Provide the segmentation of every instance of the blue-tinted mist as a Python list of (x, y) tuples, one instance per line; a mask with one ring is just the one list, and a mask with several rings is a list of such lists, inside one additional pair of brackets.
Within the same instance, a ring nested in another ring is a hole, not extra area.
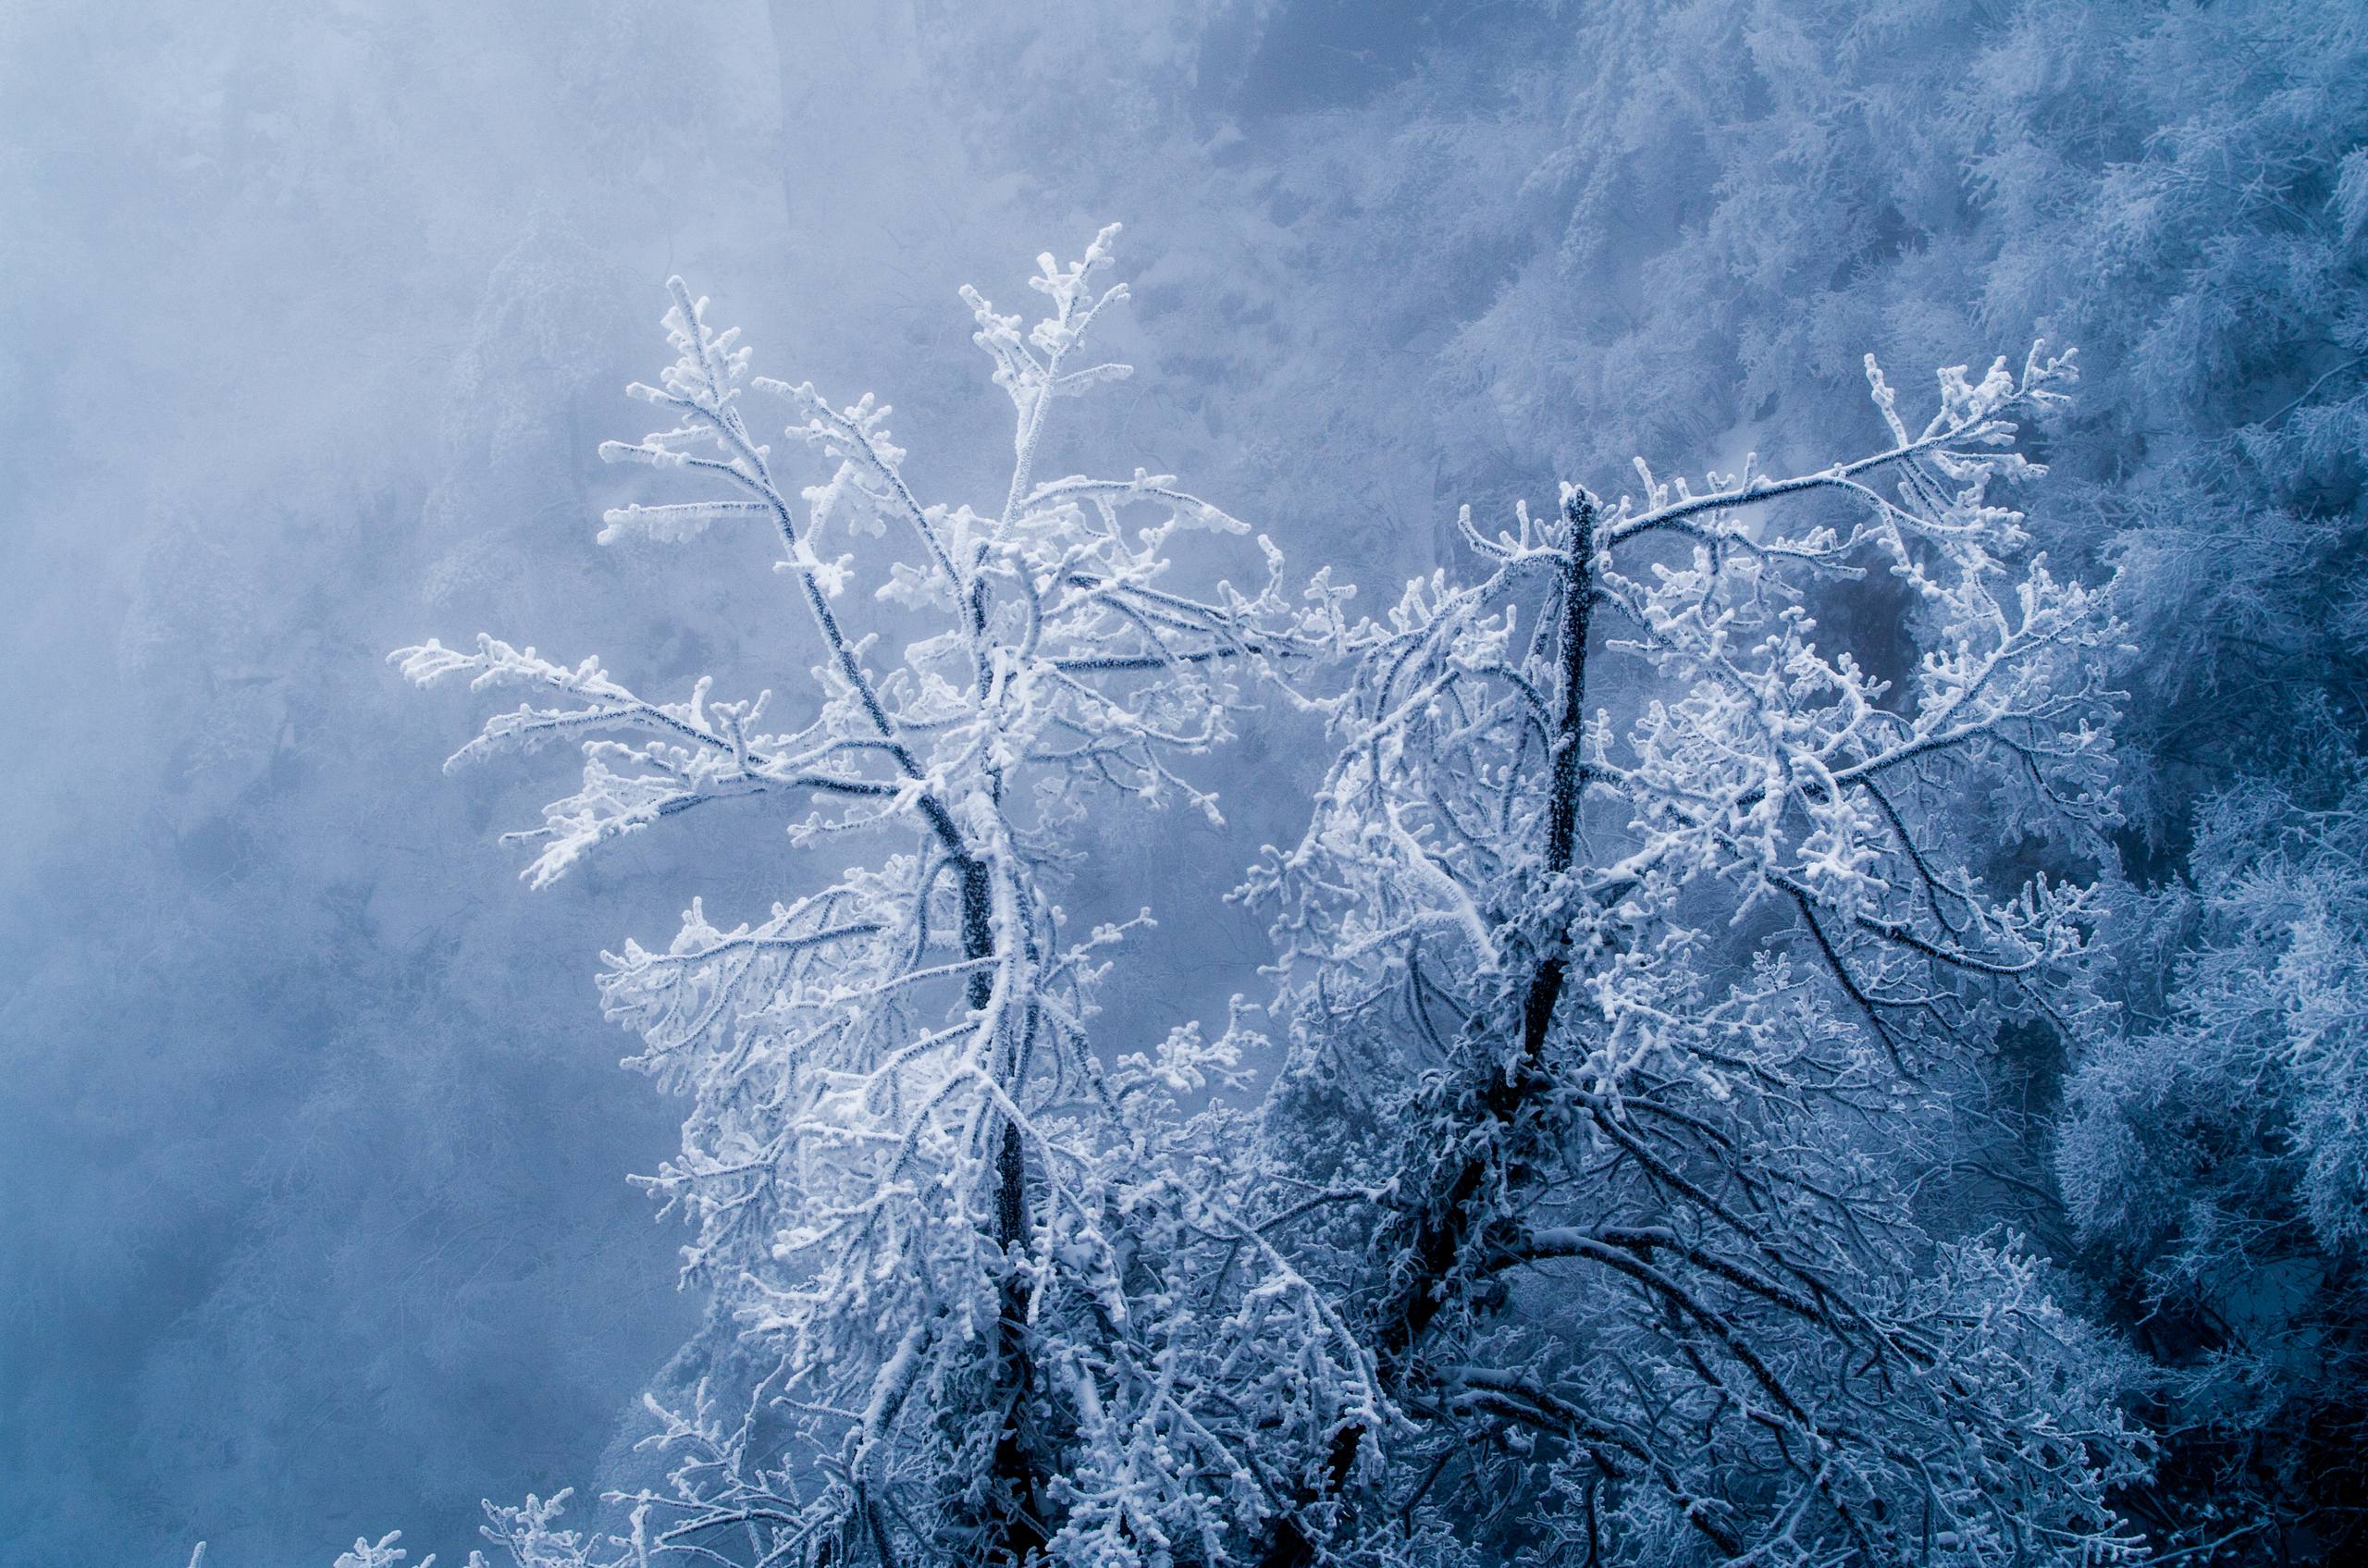
[[(494, 840), (561, 790), (564, 757), (442, 777), (479, 706), (409, 690), (382, 661), (392, 647), (487, 631), (675, 693), (700, 669), (786, 692), (812, 661), (761, 549), (597, 546), (599, 511), (645, 493), (591, 454), (649, 418), (620, 390), (660, 368), (663, 278), (679, 271), (747, 336), (759, 372), (887, 400), (924, 490), (994, 500), (1010, 437), (956, 286), (1020, 309), (1030, 260), (1119, 219), (1134, 302), (1108, 333), (1136, 379), (1080, 411), (1042, 470), (1170, 471), (1314, 567), (1328, 562), (1376, 596), (1447, 557), (1458, 501), (1486, 518), (1570, 476), (1616, 492), (1638, 450), (1667, 472), (1862, 451), (1868, 349), (1920, 394), (1929, 368), (2070, 338), (2088, 374), (2032, 525), (2067, 571), (2124, 574), (2131, 870), (2118, 981), (2137, 1018), (2163, 1019), (2190, 912), (2176, 904), (2196, 803), (2255, 777), (2326, 809), (2357, 759), (2368, 647), (2362, 474), (2368, 472), (2368, 28), (2355, 6), (2108, 0), (1358, 5), (1340, 0), (1064, 0), (1040, 6), (672, 0), (18, 1), (0, 8), (0, 1568), (179, 1568), (204, 1537), (212, 1568), (322, 1564), (364, 1531), (462, 1561), (484, 1498), (598, 1486), (638, 1431), (634, 1401), (699, 1321), (672, 1279), (679, 1237), (624, 1180), (672, 1149), (679, 1109), (626, 1071), (590, 982), (601, 947), (663, 940), (693, 895), (728, 926), (813, 876), (757, 805), (635, 836), (539, 895)], [(1222, 897), (1262, 844), (1297, 836), (1321, 737), (1280, 712), (1206, 763), (1228, 825), (1146, 812), (1094, 823), (1074, 911), (1163, 919), (1125, 957), (1098, 1030), (1117, 1052), (1260, 986), (1261, 920)], [(2145, 1295), (2190, 1207), (2171, 1181), (2146, 1237), (2081, 1236), (2049, 1193), (2052, 1132), (1979, 1153), (2016, 1182), (1954, 1196), (1985, 1222), (2004, 1212), (2087, 1272), (2090, 1307), (2167, 1364), (2223, 1343)], [(2124, 1150), (2115, 1064), (2161, 1055), (2151, 1036), (2091, 1062), (2090, 1144)], [(2251, 1384), (2241, 1431), (2356, 1430)], [(1904, 601), (1881, 584), (1830, 609), (1879, 650)], [(2362, 1321), (2352, 1284), (2291, 1341), (2325, 1347)], [(2164, 1497), (2214, 1495), (2218, 1451), (2167, 1465)]]

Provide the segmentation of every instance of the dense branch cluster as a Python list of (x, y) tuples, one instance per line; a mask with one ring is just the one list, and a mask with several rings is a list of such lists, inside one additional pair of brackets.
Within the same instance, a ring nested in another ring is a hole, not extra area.
[[(869, 834), (879, 855), (728, 927), (696, 903), (662, 952), (626, 942), (599, 977), (607, 1015), (642, 1038), (635, 1063), (688, 1099), (681, 1153), (644, 1180), (692, 1226), (684, 1276), (718, 1301), (755, 1370), (651, 1405), (670, 1485), (615, 1496), (619, 1534), (562, 1528), (560, 1498), (496, 1511), (488, 1533), (522, 1568), (635, 1563), (1727, 1562), (1777, 1564), (2112, 1562), (2136, 1551), (2107, 1495), (2144, 1463), (2115, 1409), (2115, 1357), (2053, 1301), (2047, 1273), (2007, 1236), (1941, 1237), (1918, 1223), (1918, 1152), (2004, 1023), (2075, 1027), (2089, 1011), (2090, 889), (2061, 875), (2113, 821), (2106, 662), (2119, 635), (2091, 591), (2052, 575), (1992, 488), (2033, 477), (2016, 426), (2059, 400), (2070, 356), (1941, 375), (1937, 412), (1912, 428), (1869, 360), (1881, 449), (1796, 477), (1656, 478), (1610, 507), (1569, 486), (1553, 520), (1461, 530), (1481, 570), (1416, 581), (1379, 620), (1353, 620), (1326, 574), (1294, 593), (1264, 540), (1256, 590), (1179, 587), (1171, 551), (1243, 526), (1164, 476), (1038, 478), (1053, 403), (1126, 374), (1079, 354), (1109, 305), (1109, 229), (1072, 265), (1042, 257), (1032, 327), (965, 292), (1016, 425), (1009, 485), (989, 509), (920, 501), (878, 405), (748, 375), (749, 353), (676, 281), (664, 325), (678, 359), (642, 397), (667, 427), (600, 451), (708, 493), (608, 512), (603, 541), (770, 530), (814, 639), (808, 702), (788, 721), (755, 698), (648, 700), (590, 660), (570, 667), (491, 637), (394, 655), (412, 679), (528, 689), (453, 760), (562, 739), (582, 745), (583, 782), (526, 833), (539, 886), (616, 838), (712, 801), (767, 796), (801, 845)], [(1338, 744), (1301, 843), (1265, 857), (1244, 890), (1274, 913), (1282, 1039), (1182, 1025), (1154, 1052), (1123, 1056), (1092, 1037), (1096, 982), (1125, 957), (1122, 929), (1071, 932), (1056, 902), (1065, 833), (1079, 816), (1135, 795), (1216, 809), (1186, 761), (1231, 735), (1258, 683), (1326, 717)], [(1853, 585), (1889, 580), (1914, 656), (1843, 646)], [(775, 401), (823, 477), (792, 493), (748, 414), (746, 393)], [(1280, 1062), (1273, 1093), (1245, 1097), (1251, 1068)]]
[(2147, 935), (2186, 956), (2176, 968), (2159, 1015), (2099, 1040), (2071, 1077), (2056, 1172), (2071, 1220), (2110, 1279), (2144, 1311), (2132, 1334), (2164, 1369), (2158, 1421), (2187, 1446), (2176, 1477), (2189, 1488), (2234, 1498), (2199, 1521), (2234, 1555), (2264, 1554), (2287, 1525), (2249, 1497), (2267, 1499), (2308, 1528), (2337, 1535), (2345, 1522), (2311, 1517), (2313, 1500), (2362, 1495), (2368, 1474), (2368, 781), (2355, 767), (2334, 799), (2312, 803), (2274, 784), (2253, 784), (2210, 803), (2193, 857), (2194, 886), (2160, 900)]

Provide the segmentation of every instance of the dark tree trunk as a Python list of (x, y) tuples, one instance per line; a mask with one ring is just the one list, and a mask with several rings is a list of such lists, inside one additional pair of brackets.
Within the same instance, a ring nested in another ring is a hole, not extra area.
[[(1541, 1130), (1531, 1126), (1546, 1079), (1541, 1065), (1549, 1031), (1567, 983), (1570, 957), (1567, 942), (1558, 932), (1547, 944), (1520, 986), (1520, 1043), (1512, 1061), (1503, 1063), (1486, 1044), (1494, 1031), (1489, 1018), (1475, 1018), (1466, 1036), (1462, 1084), (1452, 1096), (1488, 1126), (1491, 1135), (1477, 1150), (1434, 1171), (1427, 1196), (1417, 1197), (1384, 1232), (1383, 1248), (1412, 1257), (1414, 1267), (1369, 1317), (1377, 1378), (1394, 1395), (1406, 1386), (1416, 1351), (1435, 1319), (1460, 1293), (1460, 1267), (1480, 1239), (1495, 1196), (1525, 1186), (1531, 1170), (1522, 1150)], [(1586, 782), (1583, 755), (1587, 643), (1593, 593), (1595, 502), (1581, 489), (1564, 506), (1572, 536), (1560, 606), (1560, 698), (1551, 759), (1546, 867), (1548, 881), (1569, 872), (1575, 860), (1580, 798)], [(1365, 1436), (1364, 1426), (1350, 1424), (1335, 1437), (1322, 1483), (1301, 1500), (1305, 1506), (1340, 1496), (1348, 1486)], [(1303, 1568), (1314, 1561), (1314, 1541), (1294, 1518), (1279, 1518), (1260, 1560), (1263, 1568)]]

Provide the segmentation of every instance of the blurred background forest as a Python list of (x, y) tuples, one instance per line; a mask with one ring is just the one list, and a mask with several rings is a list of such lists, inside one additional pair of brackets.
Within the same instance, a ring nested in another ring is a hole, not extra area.
[[(812, 5), (795, 0), (351, 0), (112, 5), (18, 0), (0, 18), (0, 648), (12, 718), (0, 813), (0, 1563), (178, 1565), (201, 1536), (223, 1567), (322, 1562), (364, 1530), (461, 1557), (478, 1503), (598, 1476), (698, 1306), (670, 1289), (677, 1237), (623, 1180), (671, 1146), (676, 1109), (620, 1070), (587, 976), (600, 946), (660, 932), (694, 891), (732, 919), (763, 907), (794, 865), (702, 856), (709, 827), (635, 840), (546, 895), (528, 896), (490, 836), (531, 816), (538, 781), (508, 772), (440, 781), (455, 713), (406, 697), (380, 657), (400, 643), (492, 627), (570, 661), (594, 649), (662, 687), (701, 665), (803, 668), (771, 579), (592, 546), (596, 516), (626, 491), (590, 450), (643, 424), (617, 392), (649, 364), (670, 270), (746, 327), (761, 371), (884, 398), (938, 493), (994, 485), (1006, 417), (975, 365), (959, 283), (1015, 306), (1029, 258), (1119, 219), (1137, 304), (1114, 329), (1138, 377), (1072, 427), (1073, 449), (1153, 464), (1375, 595), (1444, 558), (1459, 502), (1485, 516), (1569, 478), (1617, 492), (1636, 451), (1665, 471), (1856, 449), (1868, 349), (1901, 372), (2016, 351), (2036, 334), (2079, 344), (2088, 377), (2033, 521), (2057, 559), (2118, 580), (2131, 632), (2125, 1038), (2031, 1048), (2012, 1146), (1981, 1151), (1992, 1205), (2079, 1267), (2092, 1307), (2172, 1370), (2156, 1419), (2214, 1429), (2186, 1484), (2231, 1463), (2270, 1494), (2358, 1436), (2362, 1288), (2343, 1171), (2306, 1192), (2255, 1135), (2257, 1191), (2143, 1135), (2203, 1121), (2226, 1094), (2142, 1065), (2214, 1017), (2181, 999), (2181, 951), (2286, 930), (2211, 903), (2272, 858), (2320, 878), (2340, 1028), (2368, 905), (2344, 873), (2368, 639), (2360, 523), (2368, 424), (2368, 38), (2355, 5), (2104, 0), (1492, 4), (1280, 0)], [(1215, 761), (1228, 827), (1172, 816), (1108, 825), (1096, 886), (1129, 910), (1151, 884), (1166, 921), (1105, 1022), (1126, 1043), (1257, 986), (1258, 920), (1220, 898), (1262, 844), (1297, 832), (1303, 735), (1283, 720)], [(2204, 1276), (2257, 1259), (2198, 1215), (2311, 1209), (2274, 1252), (2287, 1274), (2238, 1306)], [(2366, 1066), (2309, 1105), (2368, 1126)]]

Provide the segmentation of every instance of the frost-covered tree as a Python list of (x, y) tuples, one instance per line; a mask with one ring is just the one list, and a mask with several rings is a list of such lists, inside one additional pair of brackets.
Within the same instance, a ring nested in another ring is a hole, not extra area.
[(2147, 935), (2182, 956), (2153, 1022), (2097, 1039), (2072, 1077), (2057, 1160), (2065, 1197), (2078, 1228), (2122, 1294), (2141, 1304), (2130, 1330), (2168, 1370), (2164, 1412), (2178, 1464), (2168, 1493), (2189, 1511), (2177, 1523), (2231, 1561), (2339, 1561), (2363, 1539), (2355, 1500), (2368, 1482), (2368, 784), (2355, 772), (2349, 790), (2316, 810), (2274, 785), (2250, 785), (2211, 804), (2191, 859), (2194, 887), (2158, 898)]
[[(719, 921), (697, 902), (662, 948), (626, 942), (599, 976), (605, 1012), (644, 1043), (633, 1063), (689, 1102), (680, 1154), (644, 1181), (693, 1227), (684, 1278), (714, 1296), (754, 1374), (653, 1407), (672, 1483), (628, 1498), (628, 1533), (602, 1537), (560, 1527), (558, 1499), (495, 1511), (490, 1535), (524, 1568), (640, 1562), (670, 1552), (707, 1562), (1166, 1562), (1263, 1512), (1247, 1431), (1292, 1419), (1265, 1402), (1273, 1345), (1353, 1369), (1357, 1357), (1316, 1295), (1193, 1187), (1178, 1099), (1234, 1073), (1238, 1043), (1178, 1031), (1158, 1052), (1105, 1062), (1087, 1042), (1095, 989), (1122, 931), (1067, 932), (1054, 896), (1067, 825), (1131, 796), (1216, 807), (1177, 766), (1228, 736), (1251, 681), (1337, 634), (1338, 596), (1323, 583), (1287, 599), (1271, 544), (1256, 592), (1171, 565), (1170, 550), (1196, 532), (1240, 534), (1243, 525), (1159, 475), (1042, 477), (1038, 461), (1055, 404), (1127, 373), (1083, 352), (1124, 287), (1103, 285), (1114, 228), (1066, 267), (1045, 255), (1032, 283), (1050, 309), (1031, 328), (966, 290), (981, 346), (1017, 415), (1007, 485), (987, 507), (923, 502), (873, 399), (836, 406), (811, 388), (749, 375), (749, 353), (677, 279), (663, 326), (678, 356), (657, 385), (631, 388), (665, 424), (600, 455), (650, 468), (691, 495), (608, 511), (600, 539), (684, 543), (713, 532), (770, 537), (816, 662), (792, 714), (777, 719), (770, 690), (726, 699), (704, 675), (677, 701), (642, 697), (592, 659), (569, 665), (487, 636), (464, 651), (429, 641), (393, 656), (413, 680), (525, 688), (536, 699), (494, 717), (453, 762), (561, 741), (582, 745), (581, 786), (545, 809), (527, 877), (540, 887), (620, 837), (722, 802), (764, 802), (816, 865), (813, 883), (756, 920)], [(1169, 1277), (1171, 1241), (1183, 1233), (1249, 1248), (1217, 1332), (1202, 1331)], [(749, 392), (786, 412), (788, 438), (816, 461), (820, 481), (796, 489), (750, 412)]]
[[(1714, 475), (1703, 491), (1653, 476), (1610, 509), (1567, 487), (1558, 516), (1492, 536), (1462, 523), (1485, 575), (1413, 582), (1385, 622), (1360, 628), (1354, 677), (1332, 713), (1341, 743), (1304, 841), (1262, 866), (1250, 886), (1277, 907), (1294, 1055), (1262, 1168), (1262, 1219), (1340, 1301), (1391, 1403), (1387, 1421), (1340, 1416), (1322, 1448), (1296, 1454), (1295, 1505), (1261, 1548), (1264, 1564), (1407, 1561), (2098, 1563), (2136, 1549), (2106, 1493), (2141, 1472), (2142, 1449), (2114, 1408), (2115, 1354), (2054, 1304), (2046, 1269), (2004, 1235), (1942, 1244), (1916, 1222), (1920, 1137), (2002, 1023), (2072, 1027), (2086, 1011), (2090, 890), (2038, 870), (2113, 822), (2106, 662), (2118, 636), (2096, 592), (2054, 576), (1990, 486), (2039, 473), (2016, 449), (2016, 424), (2056, 401), (2070, 363), (2034, 352), (2021, 371), (1942, 372), (1938, 412), (1911, 427), (1870, 357), (1866, 366), (1890, 442), (1869, 455), (1788, 478)], [(1865, 573), (1905, 585), (1911, 654), (1836, 646), (1815, 611)]]

